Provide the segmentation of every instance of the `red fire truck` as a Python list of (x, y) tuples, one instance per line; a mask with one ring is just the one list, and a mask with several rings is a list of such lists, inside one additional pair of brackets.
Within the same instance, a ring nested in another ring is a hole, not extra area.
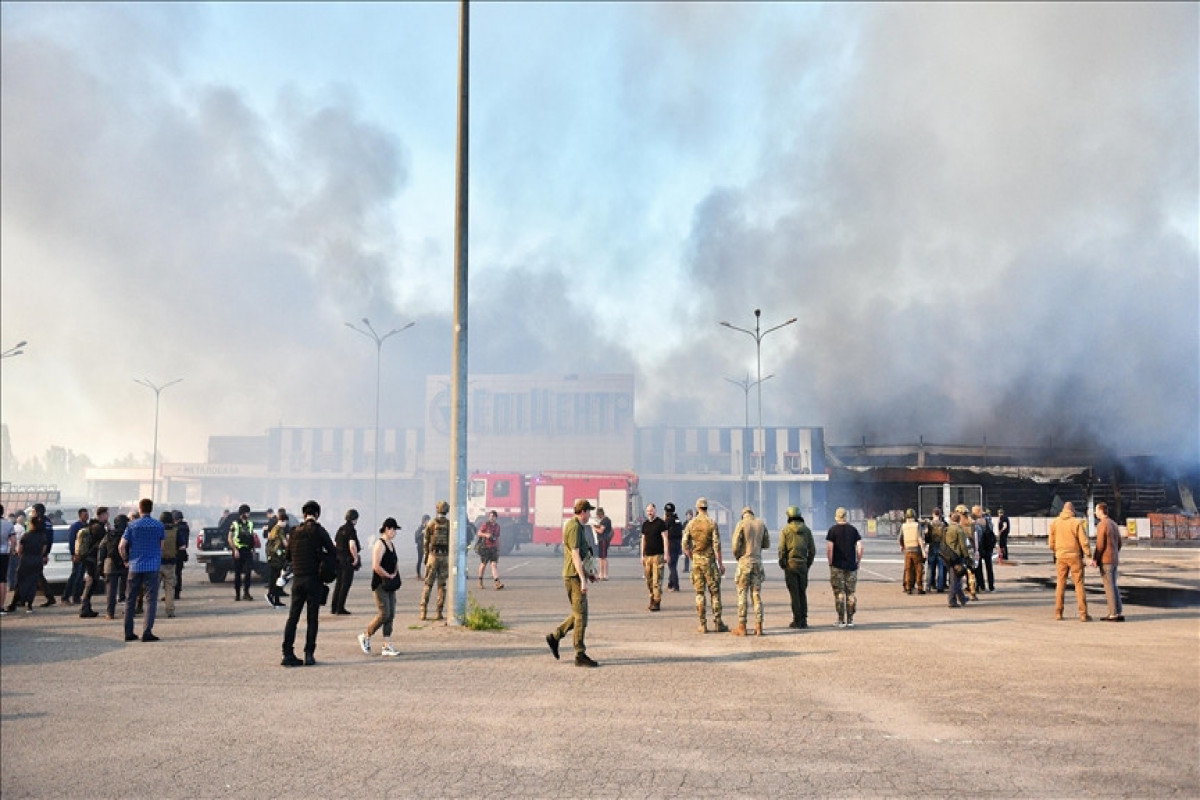
[(508, 554), (516, 544), (530, 543), (561, 546), (563, 523), (572, 514), (575, 501), (582, 498), (603, 509), (612, 522), (614, 533), (612, 546), (626, 544), (626, 527), (640, 505), (637, 476), (632, 473), (545, 472), (532, 475), (518, 473), (483, 472), (471, 474), (468, 489), (467, 506), (468, 518), (481, 525), (488, 511), (496, 510), (501, 527), (501, 551)]

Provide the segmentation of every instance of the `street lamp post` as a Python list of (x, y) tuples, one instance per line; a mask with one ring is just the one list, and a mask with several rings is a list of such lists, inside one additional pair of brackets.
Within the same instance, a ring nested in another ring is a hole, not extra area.
[(748, 374), (744, 379), (735, 379), (726, 377), (725, 380), (742, 389), (745, 395), (745, 421), (744, 428), (750, 428), (749, 415), (748, 396), (750, 389), (758, 385), (760, 382), (764, 382), (774, 377), (773, 373), (761, 378), (761, 381), (751, 381)]
[(134, 378), (134, 382), (152, 390), (155, 395), (155, 412), (154, 435), (152, 454), (151, 493), (151, 498), (152, 503), (156, 501), (157, 475), (157, 445), (159, 421), (159, 404), (161, 392), (167, 388), (182, 381), (184, 378), (178, 378), (161, 385), (157, 385), (144, 378), (138, 379)]
[[(755, 327), (753, 331), (733, 325), (726, 321), (720, 321), (720, 325), (746, 334), (755, 339), (756, 347), (758, 402), (758, 436), (762, 441), (762, 445), (765, 450), (765, 435), (763, 431), (762, 404), (762, 391), (761, 386), (764, 380), (761, 368), (761, 341), (767, 334), (796, 322), (797, 318), (793, 318), (765, 330), (760, 330), (761, 310), (756, 308), (754, 312), (755, 316)], [(764, 458), (760, 456), (758, 466), (758, 514), (765, 514), (763, 486)]]
[[(748, 398), (750, 389), (772, 378), (773, 374), (763, 377), (761, 381), (751, 381), (748, 373), (744, 379), (735, 379), (726, 377), (725, 380), (742, 389), (744, 393), (745, 429), (750, 429), (749, 416), (749, 402)], [(746, 483), (746, 476), (743, 457), (739, 466), (739, 470), (742, 480), (743, 498), (747, 498), (748, 494)], [(760, 507), (760, 514), (764, 512)]]
[(372, 524), (379, 524), (377, 504), (378, 498), (378, 482), (380, 449), (379, 432), (380, 399), (381, 387), (381, 353), (383, 344), (387, 339), (412, 327), (416, 322), (411, 322), (399, 328), (393, 329), (384, 335), (380, 336), (373, 327), (368, 318), (365, 317), (361, 320), (366, 329), (360, 328), (346, 321), (346, 326), (372, 340), (376, 344), (377, 356), (374, 438), (374, 454), (373, 458), (374, 470), (373, 487)]
[(7, 350), (0, 353), (0, 359), (8, 358), (18, 356), (24, 353), (23, 349), (28, 343), (23, 340)]

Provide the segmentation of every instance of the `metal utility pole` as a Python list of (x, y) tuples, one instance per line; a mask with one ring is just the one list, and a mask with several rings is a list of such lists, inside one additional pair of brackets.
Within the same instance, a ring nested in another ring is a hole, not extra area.
[[(749, 417), (749, 403), (748, 398), (750, 389), (772, 378), (773, 374), (765, 376), (759, 381), (751, 381), (748, 373), (744, 379), (735, 379), (726, 377), (725, 380), (742, 389), (744, 393), (744, 400), (745, 418), (744, 429), (748, 430), (750, 426)], [(744, 453), (738, 468), (742, 479), (743, 499), (748, 499), (748, 490), (746, 484), (746, 477)], [(764, 513), (762, 507), (758, 510), (760, 515)]]
[(380, 444), (380, 429), (379, 425), (381, 392), (381, 352), (383, 344), (387, 339), (412, 327), (416, 322), (411, 322), (397, 329), (393, 329), (381, 336), (374, 329), (368, 318), (364, 317), (361, 321), (367, 330), (362, 329), (349, 322), (345, 322), (346, 326), (374, 341), (377, 350), (376, 371), (375, 417), (374, 426), (374, 449), (373, 462), (374, 466), (373, 489), (372, 524), (377, 525), (381, 523), (378, 513), (378, 487), (379, 461), (381, 449)]
[(798, 318), (794, 317), (764, 331), (760, 329), (761, 309), (756, 308), (754, 312), (755, 318), (755, 327), (753, 331), (733, 325), (726, 321), (720, 321), (720, 325), (746, 334), (754, 338), (756, 345), (758, 400), (758, 431), (756, 437), (756, 445), (764, 448), (762, 457), (758, 458), (758, 507), (757, 511), (760, 516), (765, 516), (763, 481), (765, 453), (765, 435), (763, 427), (762, 406), (762, 392), (761, 385), (764, 380), (761, 368), (761, 341), (767, 334), (796, 322)]
[(157, 474), (157, 449), (159, 418), (159, 403), (161, 392), (167, 388), (182, 381), (181, 377), (158, 386), (144, 378), (138, 379), (134, 378), (134, 382), (152, 390), (155, 395), (155, 409), (154, 436), (152, 452), (151, 493), (151, 501), (156, 502)]
[(460, 6), (459, 79), (456, 184), (455, 235), (455, 299), (453, 339), (453, 368), (451, 410), (451, 550), (453, 558), (450, 570), (453, 590), (450, 599), (449, 619), (456, 625), (464, 625), (466, 608), (467, 456), (468, 273), (468, 192), (469, 28), (469, 1), (462, 0)]

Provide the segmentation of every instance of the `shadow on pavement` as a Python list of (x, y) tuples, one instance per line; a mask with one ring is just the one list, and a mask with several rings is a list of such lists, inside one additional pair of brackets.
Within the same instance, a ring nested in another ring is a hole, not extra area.
[(0, 650), (0, 665), (5, 666), (33, 665), (60, 662), (86, 660), (125, 647), (126, 643), (115, 638), (76, 634), (64, 635), (49, 632), (40, 628), (21, 629), (14, 626), (5, 629), (3, 646)]

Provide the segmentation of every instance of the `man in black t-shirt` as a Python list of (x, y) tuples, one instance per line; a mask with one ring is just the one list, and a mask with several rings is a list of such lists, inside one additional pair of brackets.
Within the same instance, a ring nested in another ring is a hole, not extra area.
[(651, 503), (646, 510), (646, 518), (641, 527), (641, 561), (650, 597), (649, 610), (653, 612), (660, 611), (662, 579), (664, 560), (667, 548), (667, 523), (656, 515), (656, 507)]
[(827, 531), (827, 559), (829, 564), (831, 585), (835, 596), (835, 603), (838, 616), (838, 627), (853, 627), (853, 619), (856, 609), (856, 594), (857, 572), (862, 556), (863, 547), (860, 534), (855, 527), (847, 523), (847, 510), (839, 507), (835, 513), (835, 524)]

